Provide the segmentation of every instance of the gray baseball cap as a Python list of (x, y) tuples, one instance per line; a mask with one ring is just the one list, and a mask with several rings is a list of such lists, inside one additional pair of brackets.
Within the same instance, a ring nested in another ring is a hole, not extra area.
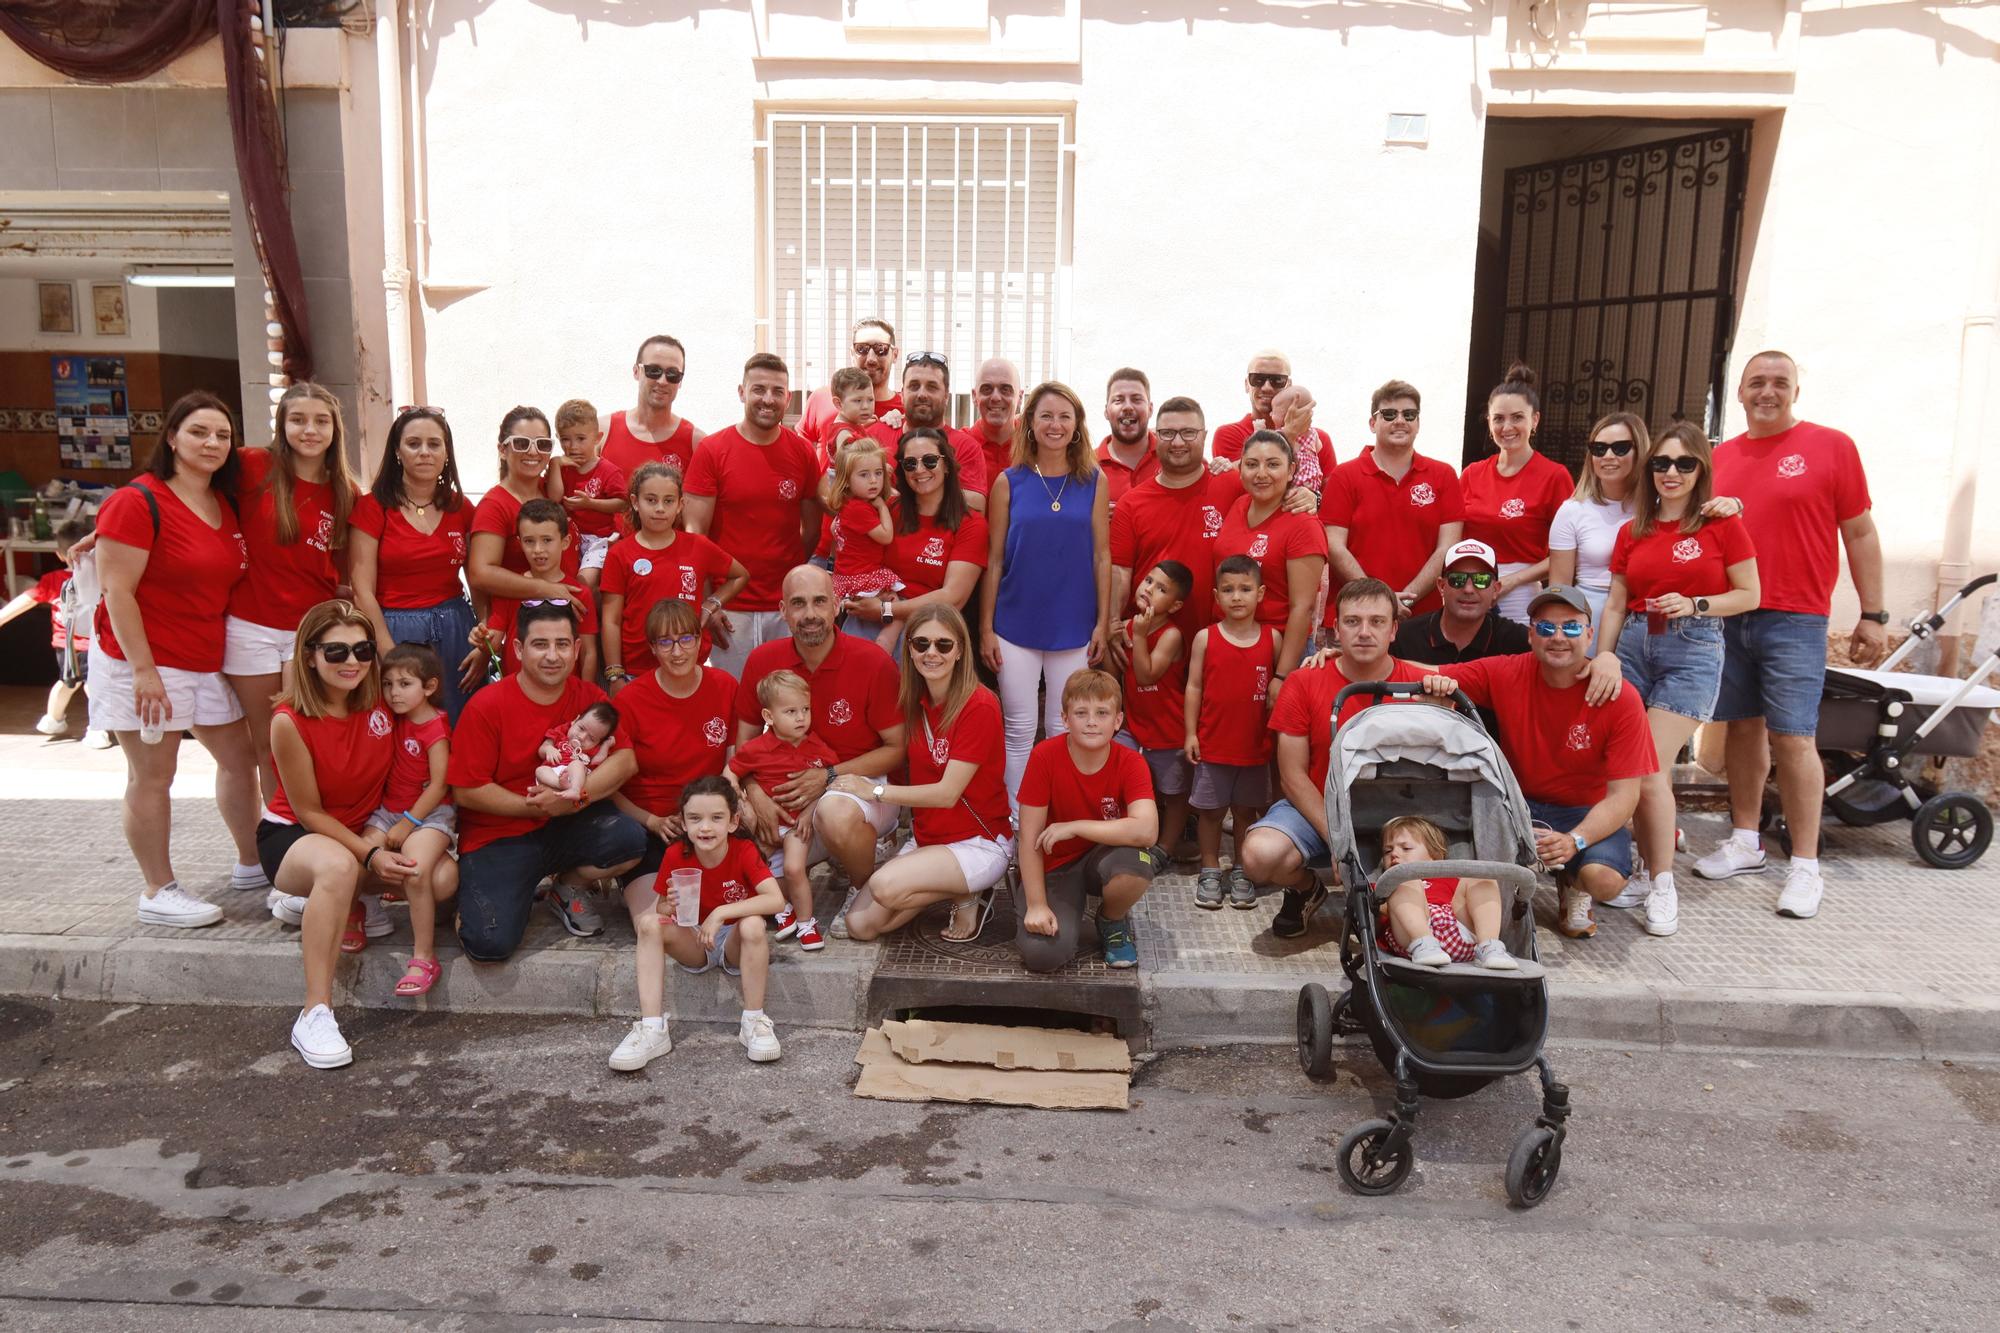
[(1578, 588), (1568, 585), (1550, 585), (1537, 594), (1528, 604), (1527, 612), (1531, 615), (1542, 605), (1552, 602), (1559, 602), (1584, 615), (1587, 619), (1591, 617), (1591, 607), (1586, 594)]

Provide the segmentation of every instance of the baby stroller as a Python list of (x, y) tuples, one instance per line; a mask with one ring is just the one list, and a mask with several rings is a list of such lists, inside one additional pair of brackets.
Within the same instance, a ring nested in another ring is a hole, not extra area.
[[(1910, 637), (1877, 669), (1828, 668), (1826, 675), (1815, 743), (1830, 780), (1825, 795), (1826, 808), (1848, 826), (1864, 827), (1908, 818), (1914, 851), (1928, 865), (1945, 869), (1967, 868), (1979, 860), (1992, 841), (1995, 818), (1980, 796), (1966, 791), (1940, 791), (1921, 777), (1924, 757), (1974, 757), (1993, 709), (2000, 708), (2000, 691), (1984, 685), (2000, 668), (2000, 652), (1990, 655), (1964, 680), (1899, 672), (1894, 670), (1937, 633), (1955, 606), (2000, 578), (1989, 573), (1964, 585), (1944, 606), (1912, 623)], [(1789, 854), (1791, 838), (1780, 814), (1772, 813), (1765, 826)]]
[[(1337, 999), (1316, 982), (1303, 987), (1298, 1000), (1297, 1036), (1300, 1065), (1315, 1079), (1331, 1076), (1334, 1033), (1365, 1033), (1381, 1066), (1396, 1079), (1396, 1101), (1389, 1120), (1373, 1119), (1352, 1128), (1339, 1143), (1336, 1165), (1344, 1183), (1361, 1195), (1382, 1195), (1398, 1189), (1414, 1163), (1413, 1137), (1420, 1097), (1461, 1098), (1504, 1076), (1536, 1069), (1543, 1089), (1543, 1112), (1515, 1144), (1504, 1177), (1511, 1202), (1530, 1208), (1546, 1197), (1560, 1170), (1570, 1100), (1542, 1052), (1547, 1026), (1547, 994), (1530, 907), (1538, 866), (1526, 803), (1507, 764), (1465, 695), (1457, 694), (1452, 708), (1391, 702), (1367, 708), (1335, 731), (1324, 795), (1330, 848), (1347, 893), (1340, 961), (1350, 985)], [(1375, 939), (1378, 907), (1398, 884), (1432, 876), (1494, 879), (1502, 888), (1502, 941), (1519, 962), (1519, 971), (1501, 972), (1459, 963), (1433, 968), (1383, 953)], [(1450, 860), (1402, 864), (1375, 878), (1381, 825), (1405, 814), (1420, 814), (1440, 826), (1450, 843)], [(1335, 716), (1349, 695), (1408, 696), (1422, 692), (1415, 684), (1361, 683), (1343, 688), (1333, 705)]]

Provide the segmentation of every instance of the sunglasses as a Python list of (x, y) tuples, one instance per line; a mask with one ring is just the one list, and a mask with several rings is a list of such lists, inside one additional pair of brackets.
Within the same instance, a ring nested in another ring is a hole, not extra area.
[(409, 416), (413, 414), (431, 414), (441, 419), (445, 417), (445, 410), (440, 407), (428, 405), (404, 405), (396, 408), (396, 413), (399, 418)]
[(1171, 443), (1178, 440), (1191, 444), (1199, 443), (1206, 433), (1205, 428), (1183, 428), (1179, 429), (1160, 429), (1155, 432), (1159, 440)]
[(1663, 474), (1671, 470), (1680, 472), (1685, 475), (1695, 473), (1701, 466), (1699, 458), (1683, 455), (1674, 457), (1656, 456), (1648, 460), (1648, 469), (1655, 474)]
[(872, 356), (879, 357), (887, 357), (893, 350), (893, 344), (888, 342), (857, 342), (852, 345), (852, 351), (856, 357)]
[(533, 607), (545, 605), (567, 607), (571, 604), (568, 599), (529, 599), (519, 602), (520, 607)]
[(1394, 421), (1399, 418), (1406, 422), (1416, 422), (1419, 417), (1419, 409), (1415, 408), (1396, 409), (1392, 408), (1382, 408), (1377, 411), (1376, 415), (1385, 423)]
[(699, 643), (699, 634), (684, 634), (677, 636), (671, 636), (658, 638), (651, 641), (656, 649), (666, 650), (691, 648)]
[(1631, 441), (1616, 441), (1600, 442), (1594, 441), (1588, 444), (1589, 453), (1594, 457), (1601, 458), (1607, 455), (1623, 457), (1632, 452), (1634, 446)]
[(1253, 387), (1269, 387), (1279, 389), (1287, 387), (1290, 382), (1289, 374), (1252, 372), (1246, 375), (1247, 382)]
[(904, 364), (906, 368), (922, 365), (932, 365), (949, 371), (949, 362), (944, 354), (926, 351), (910, 352), (906, 357)]
[(684, 369), (647, 364), (640, 367), (642, 374), (649, 380), (664, 380), (670, 384), (680, 384), (684, 377)]
[(940, 637), (912, 636), (907, 641), (909, 649), (918, 654), (928, 653), (934, 650), (940, 655), (948, 656), (956, 650), (956, 640), (949, 637)]
[(1564, 638), (1575, 639), (1583, 637), (1588, 632), (1588, 626), (1582, 623), (1573, 621), (1563, 623), (1559, 626), (1553, 622), (1542, 620), (1534, 621), (1532, 627), (1537, 635), (1543, 638), (1554, 638), (1559, 632)]
[(1458, 571), (1445, 573), (1443, 577), (1449, 586), (1454, 589), (1462, 589), (1468, 585), (1481, 590), (1487, 589), (1494, 583), (1496, 576), (1489, 572)]
[(341, 643), (312, 643), (308, 650), (317, 651), (325, 662), (336, 664), (346, 663), (351, 655), (356, 662), (371, 663), (376, 657), (376, 645), (368, 640), (353, 644)]
[(942, 464), (942, 455), (934, 453), (906, 457), (901, 460), (902, 471), (907, 474), (913, 474), (920, 468), (926, 471), (934, 471)]
[(556, 441), (551, 437), (532, 437), (524, 435), (513, 435), (506, 438), (503, 442), (512, 452), (549, 454), (553, 452)]

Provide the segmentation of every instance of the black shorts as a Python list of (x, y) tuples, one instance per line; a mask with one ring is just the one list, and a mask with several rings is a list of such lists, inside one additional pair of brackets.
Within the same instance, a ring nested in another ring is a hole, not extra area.
[(262, 819), (256, 828), (256, 842), (259, 862), (268, 880), (275, 886), (281, 865), (292, 846), (305, 837), (312, 836), (311, 831), (300, 825)]

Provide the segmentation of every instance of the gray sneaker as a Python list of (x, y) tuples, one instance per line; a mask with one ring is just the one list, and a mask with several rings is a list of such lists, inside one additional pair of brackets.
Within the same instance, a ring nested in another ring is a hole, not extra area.
[(1257, 903), (1256, 887), (1240, 867), (1232, 867), (1228, 873), (1228, 901), (1232, 908), (1243, 910), (1253, 909)]
[(836, 939), (850, 939), (847, 924), (848, 912), (858, 895), (858, 891), (850, 887), (846, 890), (843, 902), (831, 921), (827, 933)]
[(1214, 868), (1202, 868), (1198, 874), (1194, 898), (1196, 906), (1208, 910), (1219, 910), (1223, 905), (1225, 898), (1222, 870)]
[(545, 900), (568, 932), (575, 937), (590, 937), (601, 933), (604, 927), (602, 919), (584, 888), (556, 882), (550, 884), (545, 893)]

